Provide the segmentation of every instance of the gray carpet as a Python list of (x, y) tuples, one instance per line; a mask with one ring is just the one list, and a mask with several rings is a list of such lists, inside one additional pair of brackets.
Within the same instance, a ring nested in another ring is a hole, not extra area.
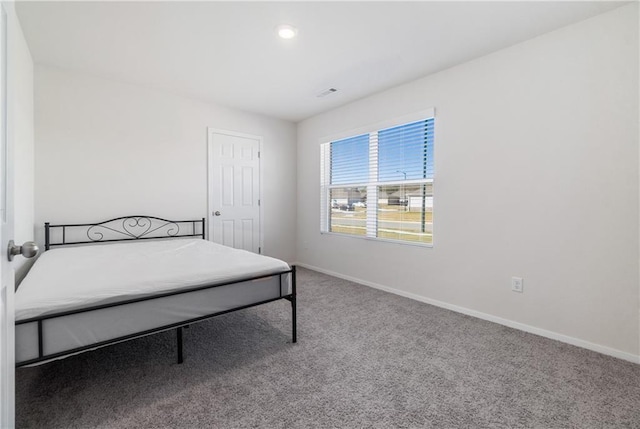
[(33, 368), (18, 369), (16, 377), (17, 427), (68, 428), (152, 428), (173, 427), (196, 428), (371, 428), (416, 427), (566, 428), (640, 427), (640, 366), (313, 272), (299, 269), (299, 343), (290, 344), (290, 303), (281, 301), (215, 318), (191, 327), (185, 334), (185, 364), (175, 364), (175, 333), (168, 332), (91, 352)]

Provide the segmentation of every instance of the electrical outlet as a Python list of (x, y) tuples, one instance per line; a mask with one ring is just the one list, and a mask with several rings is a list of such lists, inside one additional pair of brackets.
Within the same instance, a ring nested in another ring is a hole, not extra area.
[(519, 277), (512, 277), (511, 286), (512, 291), (520, 293), (524, 292), (523, 291), (523, 278)]

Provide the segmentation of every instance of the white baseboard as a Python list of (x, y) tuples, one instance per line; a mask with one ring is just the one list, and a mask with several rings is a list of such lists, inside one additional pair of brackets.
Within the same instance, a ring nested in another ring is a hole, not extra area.
[(562, 334), (528, 325), (467, 308), (432, 299), (364, 280), (317, 267), (304, 263), (295, 263), (295, 265), (363, 285), (436, 306), (453, 311), (523, 331), (593, 351), (635, 363), (640, 363), (640, 356)]

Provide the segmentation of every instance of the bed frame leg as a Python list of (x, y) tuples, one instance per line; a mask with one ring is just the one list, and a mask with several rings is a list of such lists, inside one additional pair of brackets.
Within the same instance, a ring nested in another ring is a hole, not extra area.
[(295, 343), (297, 342), (297, 326), (296, 318), (297, 320), (296, 313), (296, 300), (294, 297), (291, 302), (292, 308), (292, 342)]
[(296, 310), (297, 312), (296, 303), (296, 266), (292, 266), (292, 295), (291, 299), (292, 313), (292, 343), (297, 343), (297, 317)]
[(182, 364), (183, 362), (183, 328), (179, 326), (176, 330), (177, 336), (177, 348), (178, 360), (178, 364)]

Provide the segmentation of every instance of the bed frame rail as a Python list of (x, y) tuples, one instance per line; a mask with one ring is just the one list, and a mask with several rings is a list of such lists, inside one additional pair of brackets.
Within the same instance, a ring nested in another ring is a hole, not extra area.
[(151, 216), (136, 215), (111, 219), (100, 223), (86, 224), (55, 224), (45, 223), (45, 252), (55, 246), (60, 246), (135, 240), (160, 239), (186, 237), (197, 237), (205, 239), (205, 218), (194, 220), (181, 220), (175, 221)]
[[(73, 310), (55, 313), (21, 320), (15, 322), (15, 326), (37, 322), (38, 342), (38, 357), (16, 363), (16, 367), (20, 367), (71, 355), (77, 353), (168, 330), (176, 328), (177, 342), (177, 351), (178, 363), (183, 363), (183, 336), (182, 328), (194, 323), (206, 320), (224, 314), (283, 299), (290, 301), (292, 308), (292, 343), (297, 343), (296, 290), (296, 266), (292, 265), (289, 270), (262, 276), (244, 278), (239, 280), (169, 292), (151, 296), (132, 299)], [(270, 299), (237, 307), (164, 326), (111, 339), (60, 352), (49, 354), (44, 354), (44, 336), (43, 331), (46, 320), (122, 305), (176, 295), (248, 281), (267, 278), (280, 275), (280, 296)], [(291, 274), (291, 293), (282, 295), (282, 286), (283, 276)]]

